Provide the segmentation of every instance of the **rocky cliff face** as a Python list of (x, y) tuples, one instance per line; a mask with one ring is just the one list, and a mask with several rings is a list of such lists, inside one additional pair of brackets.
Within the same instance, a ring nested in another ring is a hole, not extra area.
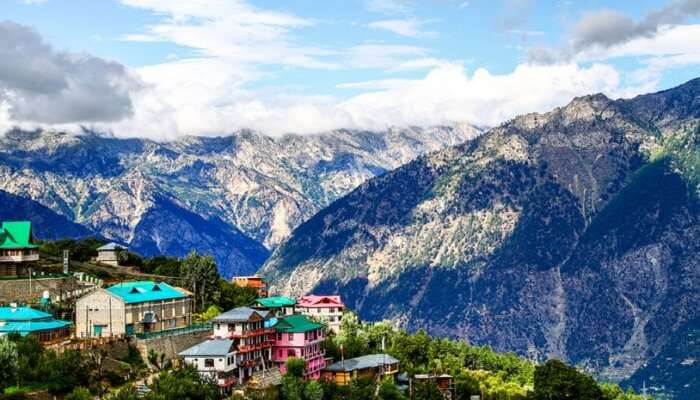
[(215, 255), (224, 276), (254, 272), (277, 244), (288, 236), (292, 229), (329, 203), (368, 179), (407, 162), (423, 153), (438, 150), (474, 137), (479, 131), (469, 125), (422, 129), (391, 129), (385, 132), (338, 131), (314, 136), (289, 136), (274, 138), (251, 132), (239, 132), (226, 137), (210, 138), (189, 137), (175, 142), (163, 143), (137, 139), (115, 139), (94, 134), (72, 135), (58, 133), (11, 131), (0, 139), (0, 189), (42, 204), (60, 215), (108, 238), (130, 244), (132, 249), (145, 255), (160, 254), (182, 255), (192, 249)]
[(261, 271), (275, 282), (275, 289), (287, 294), (337, 292), (366, 319), (393, 319), (412, 329), (424, 328), (434, 334), (465, 338), (474, 343), (487, 343), (501, 350), (514, 350), (539, 360), (558, 356), (614, 380), (627, 377), (656, 355), (680, 326), (699, 317), (700, 293), (700, 214), (699, 189), (700, 153), (698, 126), (700, 119), (700, 78), (674, 89), (629, 100), (613, 101), (602, 95), (584, 96), (553, 112), (521, 116), (464, 144), (422, 157), (394, 171), (367, 182), (335, 202), (298, 227), (265, 264)]

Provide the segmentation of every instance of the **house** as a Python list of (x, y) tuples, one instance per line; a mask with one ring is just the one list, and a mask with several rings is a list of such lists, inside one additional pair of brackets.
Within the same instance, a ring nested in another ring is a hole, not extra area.
[(327, 380), (332, 381), (341, 386), (347, 385), (354, 379), (364, 377), (379, 381), (388, 376), (392, 377), (398, 373), (399, 365), (399, 361), (393, 357), (387, 354), (373, 354), (341, 361), (326, 367), (322, 372), (322, 378)]
[(192, 301), (190, 293), (183, 289), (177, 288), (163, 282), (140, 281), (118, 283), (105, 289), (100, 288), (78, 299), (75, 306), (76, 322), (76, 336), (81, 338), (120, 335), (132, 335), (140, 333), (173, 329), (187, 326), (191, 324)]
[(128, 256), (128, 248), (113, 242), (107, 244), (96, 249), (98, 254), (96, 260), (97, 262), (114, 266), (118, 266), (126, 260)]
[(27, 221), (4, 221), (0, 228), (0, 276), (13, 276), (28, 275), (30, 267), (39, 260), (38, 246), (33, 243), (31, 222)]
[(309, 320), (306, 316), (300, 315), (292, 315), (280, 319), (274, 327), (276, 332), (274, 338), (274, 343), (272, 351), (272, 360), (279, 368), (282, 373), (286, 372), (286, 362), (290, 357), (301, 358), (306, 362), (305, 379), (320, 379), (321, 371), (325, 366), (324, 352), (321, 348), (321, 343), (324, 339), (324, 328), (322, 324)]
[(230, 387), (247, 382), (257, 372), (270, 368), (271, 349), (272, 345), (268, 338), (272, 330), (265, 328), (265, 323), (269, 313), (265, 311), (260, 311), (247, 307), (239, 307), (221, 314), (212, 320), (213, 331), (211, 338), (197, 345), (191, 347), (178, 354), (183, 358), (185, 363), (194, 366), (203, 377), (210, 377), (215, 379), (223, 393), (230, 393)]
[(52, 315), (42, 311), (29, 307), (16, 307), (0, 307), (0, 335), (4, 334), (17, 333), (23, 336), (32, 335), (36, 336), (40, 342), (45, 343), (52, 342), (65, 339), (70, 337), (70, 327), (71, 323), (67, 321), (54, 319)]
[(343, 313), (345, 308), (340, 296), (335, 295), (331, 296), (323, 295), (308, 295), (300, 298), (297, 303), (296, 308), (297, 312), (312, 317), (317, 320), (324, 322), (330, 329), (337, 333), (339, 332)]
[(261, 310), (267, 310), (275, 316), (278, 317), (293, 315), (295, 311), (296, 300), (292, 298), (284, 296), (275, 296), (271, 297), (262, 297), (257, 299), (252, 307)]
[(268, 296), (268, 285), (266, 281), (261, 277), (257, 275), (252, 276), (243, 276), (233, 277), (232, 280), (233, 283), (240, 287), (248, 287), (252, 288), (256, 290), (258, 296), (263, 298)]

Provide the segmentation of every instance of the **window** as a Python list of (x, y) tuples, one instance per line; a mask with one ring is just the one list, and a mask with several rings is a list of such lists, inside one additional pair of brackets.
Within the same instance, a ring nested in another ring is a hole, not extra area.
[(277, 340), (280, 341), (282, 340), (282, 333), (279, 333), (278, 331), (277, 336)]
[(287, 352), (287, 357), (295, 357), (296, 355), (295, 351), (290, 349)]
[(289, 341), (293, 341), (294, 337), (293, 333), (289, 333), (288, 335), (288, 339)]
[(205, 359), (204, 364), (205, 362), (205, 367), (214, 367), (214, 359)]

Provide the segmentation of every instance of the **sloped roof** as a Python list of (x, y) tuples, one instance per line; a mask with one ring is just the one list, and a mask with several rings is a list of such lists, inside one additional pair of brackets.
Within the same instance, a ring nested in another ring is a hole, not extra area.
[(325, 368), (326, 370), (336, 372), (345, 372), (369, 368), (376, 368), (383, 365), (396, 364), (400, 362), (397, 359), (387, 354), (374, 354), (354, 358), (343, 361), (337, 362)]
[(285, 296), (275, 296), (271, 297), (258, 298), (255, 303), (268, 308), (276, 308), (293, 306), (296, 304), (296, 300), (292, 298)]
[(1, 326), (0, 327), (0, 332), (10, 333), (15, 332), (23, 336), (35, 332), (59, 329), (64, 328), (72, 324), (68, 321), (51, 319), (50, 320), (19, 322), (9, 322)]
[(31, 221), (4, 221), (0, 230), (0, 249), (38, 248), (38, 246), (32, 243), (31, 226)]
[(212, 319), (213, 322), (240, 322), (249, 321), (255, 315), (261, 318), (265, 318), (262, 312), (248, 307), (239, 307), (232, 309), (225, 312)]
[(184, 293), (164, 282), (140, 281), (132, 281), (130, 282), (124, 282), (108, 287), (107, 291), (121, 298), (128, 304), (154, 301), (158, 301), (182, 298), (188, 297)]
[(298, 302), (299, 307), (344, 307), (344, 305), (339, 295), (307, 295), (301, 297)]
[(310, 320), (304, 315), (293, 315), (281, 318), (274, 327), (277, 331), (285, 333), (300, 333), (315, 330), (323, 327), (323, 325), (319, 323), (314, 322)]
[(128, 247), (124, 246), (118, 244), (114, 242), (110, 242), (96, 249), (98, 251), (103, 251), (122, 250), (126, 250), (127, 248)]
[(30, 321), (34, 321), (48, 319), (52, 318), (51, 314), (29, 307), (0, 307), (0, 321), (10, 321), (15, 322)]
[(180, 357), (190, 357), (213, 356), (225, 356), (234, 351), (232, 351), (233, 340), (229, 339), (210, 339), (191, 347), (179, 353)]

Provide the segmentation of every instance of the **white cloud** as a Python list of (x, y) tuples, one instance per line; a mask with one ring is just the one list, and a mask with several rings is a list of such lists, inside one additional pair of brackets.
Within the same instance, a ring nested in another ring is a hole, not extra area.
[(398, 35), (413, 38), (434, 38), (438, 36), (438, 33), (434, 31), (430, 31), (421, 29), (422, 26), (431, 22), (428, 20), (418, 20), (414, 18), (409, 19), (396, 19), (375, 21), (367, 25), (370, 27), (377, 29), (381, 29), (392, 32)]
[(407, 13), (412, 10), (414, 4), (414, 0), (365, 0), (365, 4), (368, 11), (379, 13), (388, 14), (403, 14)]

